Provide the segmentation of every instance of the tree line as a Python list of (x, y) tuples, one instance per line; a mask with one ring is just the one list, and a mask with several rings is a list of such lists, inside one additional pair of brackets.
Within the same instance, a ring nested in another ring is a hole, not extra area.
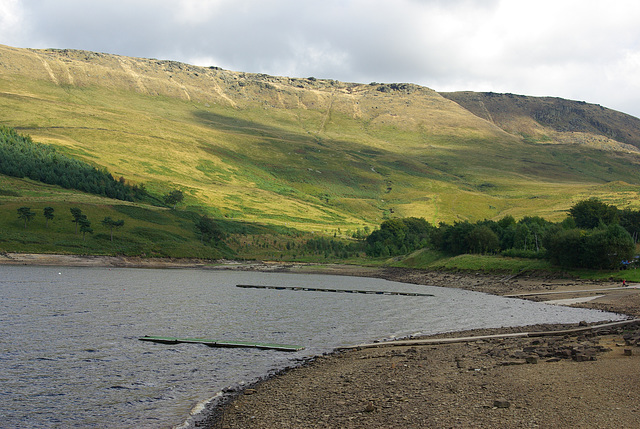
[(144, 200), (150, 197), (143, 185), (128, 185), (123, 177), (116, 181), (106, 169), (99, 169), (85, 162), (71, 158), (60, 153), (50, 145), (33, 142), (30, 136), (20, 135), (14, 129), (4, 126), (0, 126), (0, 174), (21, 178), (27, 178), (45, 183), (125, 201)]
[[(312, 238), (306, 241), (304, 245), (304, 250), (305, 250), (312, 254), (324, 255), (325, 259), (331, 256), (338, 258), (346, 259), (355, 255), (362, 251), (362, 247), (361, 242), (346, 242), (321, 236)], [(287, 248), (291, 247), (289, 244)]]
[[(217, 223), (207, 215), (198, 216), (194, 221), (194, 225), (196, 232), (199, 236), (201, 243), (221, 242), (224, 238), (224, 234)], [(75, 234), (81, 233), (84, 242), (87, 233), (91, 234), (94, 232), (91, 222), (81, 209), (76, 207), (70, 208), (71, 220), (75, 225)], [(110, 241), (113, 241), (114, 235), (114, 231), (124, 226), (124, 219), (115, 220), (107, 216), (101, 220), (102, 225), (108, 229), (110, 234)], [(18, 219), (24, 222), (24, 228), (26, 229), (30, 221), (38, 214), (29, 207), (24, 206), (17, 209)], [(55, 211), (53, 207), (44, 207), (42, 213), (46, 220), (45, 227), (49, 228), (49, 221), (54, 219), (55, 215)]]
[(440, 223), (437, 227), (420, 218), (387, 219), (365, 239), (365, 252), (373, 257), (385, 257), (406, 254), (418, 249), (427, 247), (454, 255), (467, 253), (486, 254), (501, 254), (506, 256), (544, 258), (559, 266), (577, 268), (613, 269), (621, 267), (622, 261), (633, 261), (635, 246), (640, 230), (640, 211), (628, 209), (620, 210), (616, 207), (593, 198), (576, 203), (570, 208), (568, 217), (561, 222), (555, 223), (536, 216), (523, 218), (517, 221), (511, 216), (506, 216), (497, 221), (484, 220), (473, 223), (466, 221), (451, 224)]
[[(71, 207), (70, 212), (72, 217), (72, 221), (75, 225), (75, 234), (82, 233), (83, 242), (87, 233), (93, 234), (93, 230), (91, 226), (91, 222), (81, 209), (75, 207)], [(25, 206), (17, 209), (18, 218), (24, 222), (24, 228), (26, 229), (30, 221), (36, 216), (36, 212), (33, 212), (30, 207)], [(113, 233), (114, 229), (118, 229), (124, 225), (124, 220), (115, 220), (108, 216), (106, 216), (101, 222), (104, 226), (110, 230), (110, 240), (113, 241)], [(46, 220), (45, 226), (47, 229), (49, 225), (49, 221), (55, 219), (55, 209), (52, 207), (43, 207), (43, 215)]]

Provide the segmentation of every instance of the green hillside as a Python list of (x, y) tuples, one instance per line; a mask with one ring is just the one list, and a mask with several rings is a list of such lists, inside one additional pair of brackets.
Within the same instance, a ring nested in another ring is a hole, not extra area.
[[(158, 196), (179, 188), (186, 196), (181, 208), (221, 219), (278, 226), (312, 232), (345, 230), (378, 225), (384, 218), (417, 216), (432, 222), (537, 215), (557, 221), (574, 202), (594, 195), (619, 207), (638, 207), (640, 125), (631, 118), (622, 135), (606, 131), (609, 115), (623, 115), (600, 107), (599, 127), (564, 132), (543, 116), (532, 118), (513, 108), (499, 121), (477, 113), (461, 100), (449, 99), (425, 87), (408, 84), (359, 84), (317, 79), (277, 77), (198, 67), (169, 61), (131, 58), (82, 51), (17, 49), (0, 45), (0, 124), (14, 128), (38, 142), (54, 145), (60, 152), (108, 170), (116, 178), (123, 177), (128, 185), (144, 184), (148, 191)], [(22, 203), (22, 196), (2, 196), (2, 208)], [(510, 119), (527, 126), (511, 127), (504, 124)]]
[[(225, 256), (225, 250), (201, 244), (193, 227), (195, 214), (176, 211), (152, 209), (138, 205), (63, 189), (56, 186), (42, 184), (28, 180), (3, 177), (0, 186), (0, 251), (23, 252), (101, 254), (139, 255), (144, 252), (149, 256), (219, 258)], [(77, 233), (69, 210), (77, 207), (90, 220), (93, 233)], [(114, 231), (113, 242), (108, 228), (100, 223), (107, 216), (125, 222), (124, 228)], [(17, 210), (21, 207), (28, 207), (35, 215), (24, 228), (24, 222), (17, 217)], [(46, 206), (54, 208), (53, 218), (48, 223), (42, 212)]]

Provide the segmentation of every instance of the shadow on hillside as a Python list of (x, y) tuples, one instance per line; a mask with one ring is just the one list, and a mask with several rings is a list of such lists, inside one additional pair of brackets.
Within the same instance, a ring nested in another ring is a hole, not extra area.
[(283, 140), (288, 140), (312, 143), (310, 142), (320, 143), (320, 141), (314, 137), (288, 131), (281, 128), (271, 126), (237, 117), (230, 117), (207, 111), (201, 110), (196, 110), (193, 114), (196, 119), (202, 124), (214, 129), (255, 136)]

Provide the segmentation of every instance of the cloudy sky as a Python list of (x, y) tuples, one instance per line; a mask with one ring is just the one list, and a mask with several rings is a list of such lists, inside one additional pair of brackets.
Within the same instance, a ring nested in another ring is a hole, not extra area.
[(213, 65), (232, 70), (298, 77), (328, 78), (352, 82), (412, 82), (441, 91), (468, 90), (502, 92), (541, 96), (555, 96), (599, 104), (640, 117), (640, 1), (633, 0), (227, 0), (0, 0), (0, 44), (28, 48), (72, 48), (131, 56), (174, 60), (205, 66)]

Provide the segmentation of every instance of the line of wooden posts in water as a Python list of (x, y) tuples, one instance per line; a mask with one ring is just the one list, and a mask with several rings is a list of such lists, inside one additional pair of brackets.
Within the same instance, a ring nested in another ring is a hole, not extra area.
[(297, 287), (275, 286), (253, 285), (244, 285), (240, 284), (236, 287), (243, 288), (268, 289), (280, 290), (303, 291), (323, 292), (346, 293), (371, 294), (382, 295), (415, 296), (430, 297), (435, 296), (431, 294), (410, 292), (384, 291), (348, 289), (319, 288), (313, 287)]
[(139, 340), (165, 344), (176, 344), (180, 343), (203, 344), (212, 347), (244, 347), (262, 349), (295, 352), (305, 348), (301, 346), (281, 344), (266, 343), (239, 341), (223, 341), (210, 339), (194, 338), (182, 338), (155, 336), (146, 336), (139, 338)]
[[(182, 343), (203, 344), (212, 347), (244, 347), (285, 351), (298, 351), (305, 348), (301, 346), (280, 344), (237, 341), (222, 341), (209, 339), (195, 338), (185, 338), (154, 336), (142, 336), (139, 340), (165, 344), (175, 344)], [(243, 288), (302, 291), (343, 293), (366, 294), (407, 296), (420, 297), (432, 297), (432, 294), (409, 292), (366, 290), (305, 287), (268, 286), (260, 285), (239, 285), (236, 287)]]

